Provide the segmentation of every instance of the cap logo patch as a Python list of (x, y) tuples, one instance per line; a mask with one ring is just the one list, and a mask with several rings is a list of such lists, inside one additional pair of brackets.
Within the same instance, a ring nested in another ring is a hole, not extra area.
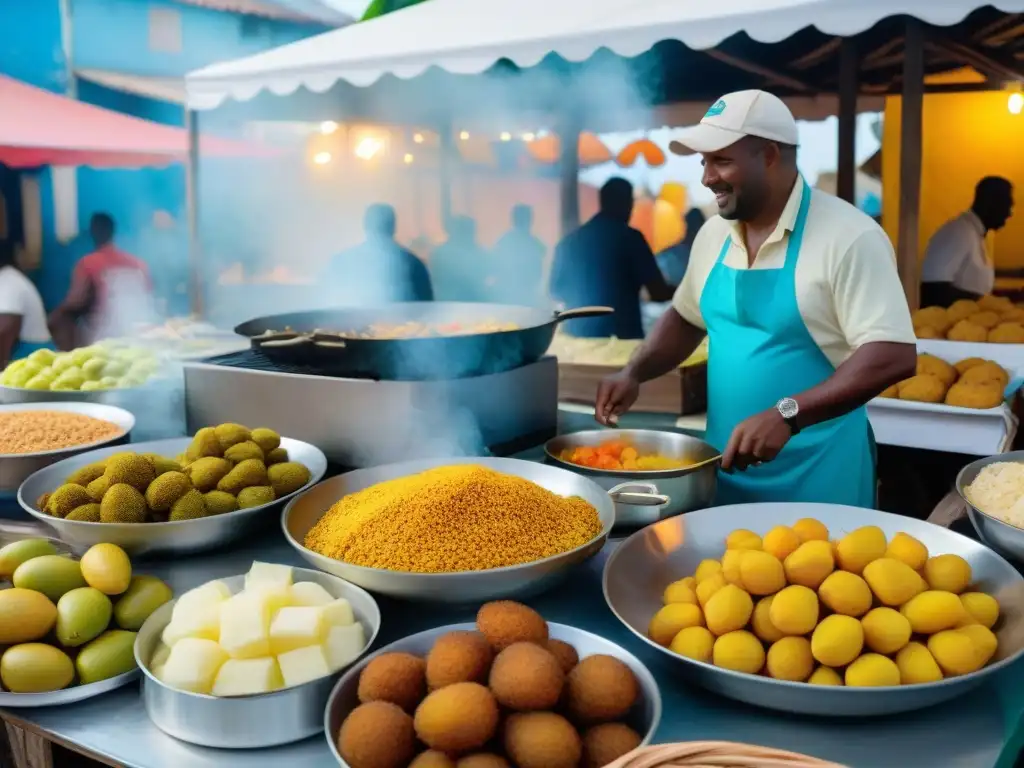
[(720, 115), (726, 110), (726, 104), (724, 100), (720, 99), (709, 108), (704, 116), (705, 119), (715, 117)]

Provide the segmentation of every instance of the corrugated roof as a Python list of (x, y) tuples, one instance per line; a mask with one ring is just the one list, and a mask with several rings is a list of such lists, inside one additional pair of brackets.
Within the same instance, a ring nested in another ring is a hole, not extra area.
[(223, 11), (243, 14), (284, 21), (305, 22), (315, 22), (334, 27), (339, 27), (352, 23), (355, 19), (336, 10), (320, 0), (176, 0), (180, 3)]

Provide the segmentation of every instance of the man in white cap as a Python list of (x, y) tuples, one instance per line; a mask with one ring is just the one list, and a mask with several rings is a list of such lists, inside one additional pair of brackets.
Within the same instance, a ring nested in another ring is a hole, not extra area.
[(702, 120), (669, 146), (675, 153), (701, 153), (704, 165), (703, 184), (714, 192), (719, 213), (704, 225), (692, 246), (689, 266), (672, 306), (623, 370), (600, 383), (595, 412), (600, 423), (611, 424), (636, 401), (639, 384), (671, 371), (689, 356), (706, 334), (709, 338), (709, 408), (706, 440), (723, 452), (717, 504), (775, 501), (838, 503), (871, 508), (875, 503), (874, 445), (864, 404), (890, 386), (914, 374), (916, 365), (915, 336), (889, 238), (871, 218), (834, 196), (810, 188), (797, 170), (798, 125), (786, 105), (772, 94), (753, 90), (727, 94), (713, 104)]

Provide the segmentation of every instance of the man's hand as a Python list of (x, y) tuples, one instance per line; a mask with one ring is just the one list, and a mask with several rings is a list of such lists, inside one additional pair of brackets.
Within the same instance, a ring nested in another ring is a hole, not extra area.
[(595, 419), (601, 424), (607, 426), (614, 426), (619, 416), (628, 411), (638, 398), (640, 385), (637, 379), (623, 370), (602, 380), (598, 388), (595, 407)]
[(740, 423), (734, 430), (723, 454), (722, 467), (723, 471), (745, 470), (750, 466), (773, 460), (784, 447), (793, 434), (791, 429), (777, 409), (773, 408), (756, 415)]

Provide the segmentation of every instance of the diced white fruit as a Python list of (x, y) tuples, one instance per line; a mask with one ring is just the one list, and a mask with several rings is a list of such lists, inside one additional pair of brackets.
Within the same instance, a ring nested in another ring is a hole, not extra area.
[(223, 582), (213, 581), (186, 592), (177, 599), (172, 614), (172, 623), (182, 616), (196, 613), (211, 605), (215, 605), (231, 598), (231, 591)]
[(188, 613), (172, 619), (171, 623), (166, 627), (162, 635), (162, 639), (165, 644), (173, 649), (176, 643), (185, 638), (195, 638), (211, 640), (215, 642), (219, 640), (220, 632), (220, 613), (223, 602), (212, 604), (207, 604), (199, 608), (196, 612)]
[(322, 609), (317, 607), (301, 607), (291, 606), (280, 609), (270, 623), (270, 637), (271, 651), (275, 656), (295, 649), (319, 644), (323, 641), (324, 627)]
[(269, 633), (270, 615), (265, 601), (261, 600), (259, 594), (251, 595), (244, 592), (221, 604), (219, 644), (233, 659), (252, 659), (269, 656), (270, 652)]
[(339, 598), (323, 606), (324, 621), (331, 626), (345, 626), (353, 624), (355, 620), (354, 614), (350, 603), (345, 598)]
[(326, 589), (319, 584), (314, 582), (297, 582), (291, 588), (291, 593), (294, 605), (303, 606), (321, 606), (326, 605), (336, 600)]
[(221, 666), (211, 691), (214, 696), (236, 696), (266, 693), (283, 687), (284, 683), (277, 661), (272, 657), (247, 659), (230, 659)]
[(265, 603), (270, 619), (280, 608), (293, 605), (293, 600), (290, 588), (285, 588), (261, 585), (257, 585), (252, 588), (246, 589), (242, 594), (261, 600)]
[(285, 565), (254, 561), (245, 578), (245, 588), (249, 589), (257, 585), (262, 585), (289, 588), (292, 584), (292, 567)]
[(152, 655), (149, 663), (150, 669), (165, 664), (170, 654), (170, 647), (162, 643), (160, 643)]
[(289, 651), (278, 655), (277, 659), (286, 688), (296, 686), (332, 674), (321, 646), (316, 645)]
[(163, 681), (164, 665), (159, 665), (151, 666), (150, 669), (151, 674), (157, 679)]
[(161, 680), (166, 684), (176, 689), (205, 694), (210, 692), (220, 668), (224, 662), (228, 660), (228, 655), (216, 642), (207, 639), (191, 638), (184, 638), (172, 647), (170, 656), (163, 668)]
[(365, 634), (361, 623), (357, 623), (341, 626), (331, 626), (328, 630), (327, 636), (323, 646), (324, 653), (331, 673), (336, 672), (356, 659), (365, 647)]

